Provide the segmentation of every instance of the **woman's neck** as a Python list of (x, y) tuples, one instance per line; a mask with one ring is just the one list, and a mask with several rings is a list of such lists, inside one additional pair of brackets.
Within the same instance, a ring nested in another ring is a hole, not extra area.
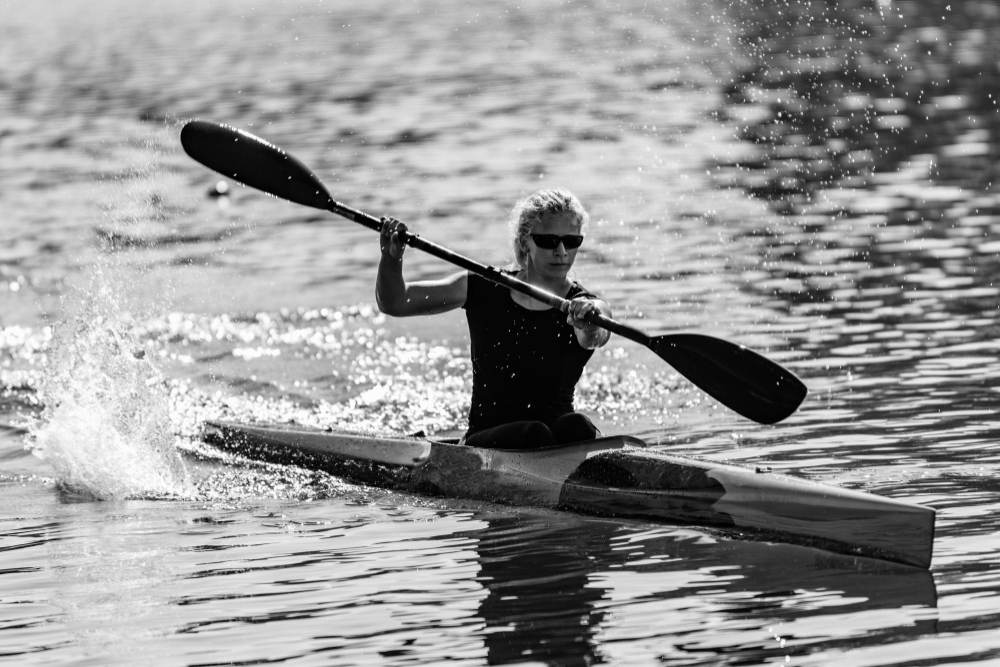
[(547, 277), (538, 275), (528, 267), (519, 270), (517, 274), (518, 278), (528, 283), (546, 290), (563, 298), (568, 291), (572, 283), (567, 277)]

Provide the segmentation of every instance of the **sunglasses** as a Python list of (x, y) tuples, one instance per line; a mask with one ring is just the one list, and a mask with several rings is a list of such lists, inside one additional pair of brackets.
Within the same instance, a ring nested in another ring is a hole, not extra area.
[(567, 250), (579, 248), (584, 240), (584, 235), (530, 234), (531, 238), (538, 247), (544, 249), (553, 249), (557, 248), (560, 241)]

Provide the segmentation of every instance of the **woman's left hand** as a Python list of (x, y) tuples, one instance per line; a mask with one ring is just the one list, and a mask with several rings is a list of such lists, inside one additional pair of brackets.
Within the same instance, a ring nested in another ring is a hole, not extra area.
[(610, 317), (610, 309), (606, 303), (598, 299), (583, 297), (578, 297), (569, 301), (566, 309), (567, 317), (567, 323), (571, 324), (576, 330), (578, 340), (583, 348), (592, 349), (604, 345), (610, 337), (610, 332), (586, 320), (592, 313)]

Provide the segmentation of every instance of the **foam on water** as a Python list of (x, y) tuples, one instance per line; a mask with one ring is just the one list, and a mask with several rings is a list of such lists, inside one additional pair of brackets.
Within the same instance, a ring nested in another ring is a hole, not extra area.
[(96, 265), (86, 289), (80, 290), (62, 321), (55, 325), (51, 351), (39, 385), (39, 396), (45, 409), (30, 427), (30, 450), (53, 466), (61, 486), (101, 499), (189, 494), (189, 477), (173, 443), (175, 438), (164, 379), (142, 350), (133, 333), (131, 315), (119, 307), (121, 300), (116, 283), (110, 278), (108, 265)]

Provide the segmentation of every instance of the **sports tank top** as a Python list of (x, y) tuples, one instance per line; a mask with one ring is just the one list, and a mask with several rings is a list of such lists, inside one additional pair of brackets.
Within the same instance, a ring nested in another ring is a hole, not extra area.
[[(469, 415), (469, 433), (514, 421), (537, 420), (547, 423), (573, 410), (574, 389), (593, 351), (580, 346), (572, 325), (567, 323), (565, 314), (554, 308), (538, 311), (525, 308), (514, 301), (508, 288), (470, 272), (464, 307), (470, 332), (473, 375), (472, 400)], [(565, 297), (569, 299), (581, 296), (595, 297), (574, 281)]]

